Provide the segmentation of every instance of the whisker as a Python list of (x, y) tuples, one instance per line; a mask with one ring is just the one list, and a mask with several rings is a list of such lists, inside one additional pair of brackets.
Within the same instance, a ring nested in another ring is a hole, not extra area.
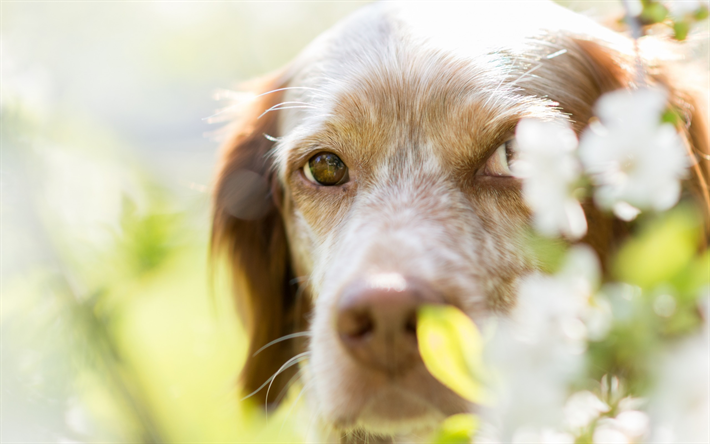
[(349, 431), (345, 431), (341, 432), (341, 443), (347, 443), (352, 434), (353, 436), (355, 432), (354, 430), (347, 430)]
[(546, 59), (551, 59), (567, 53), (567, 51), (566, 49), (562, 49), (558, 51), (553, 53), (546, 56)]
[(323, 94), (323, 91), (317, 88), (297, 86), (292, 86), (290, 87), (285, 87), (272, 90), (256, 95), (252, 95), (248, 93), (232, 92), (224, 90), (219, 91), (216, 98), (233, 97), (248, 95), (248, 98), (243, 99), (235, 104), (225, 108), (210, 116), (204, 118), (201, 120), (207, 120), (232, 110), (241, 106), (245, 103), (256, 99), (263, 96), (282, 91), (289, 90), (299, 89), (312, 90)]
[(255, 96), (254, 98), (262, 97), (263, 96), (277, 92), (287, 90), (301, 89), (317, 91), (318, 92), (324, 92), (324, 91), (318, 88), (301, 86), (292, 86), (288, 87), (284, 87), (268, 91)]
[(508, 78), (510, 74), (513, 69), (512, 65), (508, 66), (506, 71), (501, 77), (499, 82), (492, 92), (488, 97), (482, 106), (483, 108), (487, 108), (491, 100), (497, 97), (497, 93), (500, 91), (503, 84)]
[(274, 402), (277, 404), (287, 395), (289, 390), (298, 380), (304, 373), (304, 368), (299, 368), (295, 374), (291, 377), (289, 381), (281, 391)]
[(307, 102), (297, 101), (284, 101), (279, 103), (272, 106), (269, 110), (274, 109), (278, 107), (280, 107), (284, 105), (299, 105), (310, 106), (314, 106), (314, 105)]
[(272, 142), (278, 142), (283, 138), (279, 137), (274, 137), (269, 135), (265, 133), (263, 133), (263, 136), (268, 140)]
[(273, 345), (286, 340), (299, 337), (307, 337), (311, 335), (311, 333), (307, 331), (298, 332), (286, 335), (279, 338), (270, 342), (263, 346), (255, 352), (252, 356), (253, 357), (255, 356), (265, 349)]
[(296, 277), (290, 280), (289, 283), (292, 284), (301, 284), (308, 281), (311, 278), (308, 276), (299, 276), (301, 277)]
[(273, 381), (283, 370), (287, 369), (292, 366), (299, 363), (300, 361), (291, 362), (296, 359), (306, 357), (304, 356), (310, 352), (304, 352), (290, 359), (273, 375), (269, 378), (258, 388), (251, 393), (242, 398), (240, 401), (243, 401), (251, 397), (257, 393)]
[(536, 70), (543, 66), (543, 64), (542, 63), (538, 63), (536, 66), (527, 71), (523, 74), (517, 79), (513, 82), (512, 81), (511, 86), (514, 85), (520, 81), (525, 77), (529, 75)]
[[(268, 399), (269, 393), (272, 385), (276, 377), (284, 370), (296, 365), (306, 359), (310, 352), (307, 351), (297, 355), (290, 359), (272, 376), (268, 386), (265, 399), (269, 400)], [(265, 415), (268, 415), (268, 402), (265, 406)]]
[[(286, 102), (279, 104), (272, 107), (263, 112), (258, 118), (257, 116), (257, 120), (264, 116), (266, 114), (272, 111), (284, 110), (289, 109), (317, 109), (317, 107), (312, 105), (302, 105), (284, 106), (280, 106), (282, 105), (290, 102)], [(299, 102), (294, 102), (297, 103)]]

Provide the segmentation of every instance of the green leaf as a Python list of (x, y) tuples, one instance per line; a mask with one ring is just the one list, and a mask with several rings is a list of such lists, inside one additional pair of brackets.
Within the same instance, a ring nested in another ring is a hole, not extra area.
[(689, 32), (691, 27), (689, 22), (684, 21), (677, 21), (673, 23), (673, 27), (675, 35), (675, 39), (680, 41), (685, 40)]
[(676, 126), (682, 123), (682, 119), (678, 111), (671, 109), (667, 109), (663, 114), (661, 120), (664, 123), (669, 123)]
[(707, 18), (709, 12), (707, 7), (706, 6), (702, 6), (695, 12), (694, 16), (695, 20), (699, 21), (703, 20)]
[(475, 433), (478, 428), (479, 424), (478, 418), (474, 415), (470, 414), (458, 414), (449, 417), (444, 421), (434, 439), (433, 442), (437, 444), (470, 444)]
[(649, 2), (644, 6), (641, 14), (641, 18), (645, 24), (649, 24), (658, 23), (662, 22), (667, 17), (668, 11), (662, 4), (654, 2)]
[(617, 255), (614, 266), (614, 273), (619, 280), (631, 283), (646, 289), (650, 289), (656, 285), (670, 280), (684, 269), (694, 257), (699, 244), (700, 224), (698, 215), (692, 208), (685, 206), (681, 206), (649, 222), (638, 235), (631, 238), (622, 248)]
[(431, 374), (443, 384), (464, 398), (477, 403), (485, 403), (489, 401), (489, 396), (486, 392), (482, 383), (485, 373), (482, 363), (483, 342), (480, 333), (469, 317), (455, 307), (439, 305), (428, 305), (420, 309), (418, 314), (417, 335), (420, 352), (425, 365)]

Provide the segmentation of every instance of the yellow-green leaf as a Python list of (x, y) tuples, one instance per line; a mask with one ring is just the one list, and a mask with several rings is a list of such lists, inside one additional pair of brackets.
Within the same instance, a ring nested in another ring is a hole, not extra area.
[(691, 26), (687, 21), (677, 21), (673, 23), (673, 27), (675, 35), (674, 34), (675, 39), (680, 41), (685, 40), (690, 30)]
[(641, 17), (645, 24), (661, 23), (666, 17), (669, 11), (663, 6), (659, 3), (649, 3), (645, 5), (642, 12)]
[(644, 228), (639, 235), (632, 238), (622, 247), (615, 261), (615, 274), (619, 279), (648, 289), (662, 282), (668, 281), (685, 268), (696, 254), (700, 232), (700, 225), (697, 213), (688, 207), (679, 207), (653, 221)]
[(434, 439), (433, 442), (437, 444), (468, 444), (472, 442), (472, 439), (479, 425), (478, 419), (475, 415), (469, 414), (458, 414), (449, 417), (444, 421)]
[(432, 305), (421, 308), (418, 314), (417, 335), (421, 356), (428, 370), (435, 378), (465, 399), (478, 403), (484, 403), (489, 401), (489, 397), (485, 390), (482, 382), (485, 374), (482, 362), (483, 341), (479, 331), (469, 317), (455, 307), (439, 305)]

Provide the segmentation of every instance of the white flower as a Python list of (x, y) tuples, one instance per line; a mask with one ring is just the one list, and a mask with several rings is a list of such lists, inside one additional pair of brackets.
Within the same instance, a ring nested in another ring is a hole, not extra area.
[(502, 320), (495, 330), (495, 334), (485, 349), (486, 360), (490, 368), (495, 369), (498, 380), (492, 386), (496, 403), (479, 411), (480, 416), (496, 428), (499, 442), (511, 442), (516, 433), (525, 427), (537, 430), (541, 427), (558, 427), (562, 425), (563, 410), (567, 395), (569, 385), (583, 369), (583, 354), (576, 352), (559, 334), (534, 343), (520, 340), (516, 333), (516, 326)]
[(601, 279), (601, 270), (599, 261), (597, 256), (593, 249), (585, 244), (577, 244), (570, 248), (566, 256), (565, 261), (557, 275), (568, 282), (575, 288), (575, 291), (586, 295), (591, 294), (599, 284)]
[(486, 358), (490, 367), (497, 371), (500, 381), (494, 389), (498, 403), (492, 408), (482, 412), (482, 416), (492, 422), (499, 429), (503, 443), (522, 439), (521, 430), (533, 433), (540, 442), (566, 442), (567, 436), (542, 436), (544, 427), (561, 427), (569, 383), (578, 377), (583, 367), (587, 330), (584, 322), (591, 292), (597, 287), (599, 276), (599, 266), (594, 253), (587, 246), (579, 245), (571, 248), (561, 272), (553, 276), (535, 274), (528, 276), (521, 281), (517, 305), (508, 318), (500, 321), (490, 342), (486, 348)]
[(515, 444), (528, 444), (532, 443), (541, 444), (574, 444), (574, 437), (570, 434), (558, 431), (551, 428), (543, 428), (539, 430), (530, 428), (524, 428), (519, 430), (514, 434), (512, 442)]
[(680, 180), (686, 175), (689, 162), (682, 140), (671, 124), (660, 124), (661, 115), (666, 106), (666, 92), (656, 89), (640, 89), (635, 91), (623, 90), (604, 95), (596, 104), (596, 113), (601, 122), (592, 123), (581, 137), (579, 152), (585, 170), (593, 179), (596, 185), (595, 200), (600, 207), (613, 210), (618, 217), (627, 220), (633, 219), (638, 213), (635, 209), (650, 209), (661, 211), (670, 208), (678, 201), (681, 189)]
[(710, 427), (708, 420), (710, 413), (710, 383), (707, 378), (710, 373), (710, 352), (708, 340), (708, 330), (707, 323), (702, 331), (678, 344), (668, 351), (654, 367), (659, 369), (657, 386), (651, 398), (650, 413), (654, 427), (652, 441), (689, 442), (710, 442)]
[(586, 329), (579, 319), (587, 303), (587, 295), (576, 291), (571, 283), (555, 277), (536, 274), (527, 277), (522, 281), (515, 310), (511, 313), (511, 317), (516, 323), (516, 333), (521, 340), (531, 343), (545, 342), (551, 336), (557, 336), (575, 344), (586, 339)]
[(629, 14), (633, 17), (635, 17), (641, 14), (643, 10), (643, 3), (639, 0), (627, 0), (629, 1), (624, 1), (624, 2)]
[(610, 408), (607, 404), (602, 401), (594, 394), (588, 391), (582, 391), (574, 394), (568, 399), (565, 405), (565, 416), (567, 424), (573, 429), (581, 429), (588, 426), (591, 422), (599, 417), (601, 413), (609, 412)]
[(650, 421), (648, 415), (642, 411), (632, 410), (620, 412), (615, 418), (604, 418), (600, 420), (594, 431), (593, 439), (594, 443), (604, 444), (611, 443), (632, 443), (639, 442), (648, 432)]
[(514, 175), (523, 179), (523, 197), (533, 213), (533, 225), (540, 233), (550, 236), (564, 235), (572, 239), (577, 239), (586, 234), (587, 228), (585, 216), (580, 204), (572, 195), (572, 187), (580, 173), (580, 166), (575, 154), (577, 139), (575, 134), (568, 124), (559, 122), (549, 122), (533, 119), (522, 119), (516, 129), (516, 139), (518, 146), (518, 156), (511, 166)]
[(615, 418), (616, 427), (624, 432), (628, 436), (635, 439), (639, 439), (647, 433), (650, 423), (648, 415), (644, 412), (636, 410), (620, 412)]
[(593, 444), (630, 444), (632, 441), (621, 431), (616, 428), (612, 425), (607, 423), (602, 423), (596, 427), (593, 436)]
[(529, 342), (548, 341), (550, 337), (564, 338), (569, 344), (576, 348), (581, 347), (587, 336), (587, 328), (585, 324), (591, 308), (589, 304), (591, 294), (599, 284), (600, 268), (595, 252), (589, 247), (581, 243), (571, 248), (560, 271), (554, 276), (531, 274), (521, 281), (518, 293), (518, 302), (510, 317), (516, 324), (516, 334), (523, 340)]

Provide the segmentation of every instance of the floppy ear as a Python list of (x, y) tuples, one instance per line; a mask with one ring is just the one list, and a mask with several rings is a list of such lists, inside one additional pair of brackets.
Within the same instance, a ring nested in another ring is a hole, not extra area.
[(710, 142), (708, 138), (707, 121), (708, 123), (707, 109), (701, 106), (700, 97), (708, 92), (693, 87), (693, 81), (684, 78), (684, 71), (673, 71), (660, 73), (657, 77), (657, 81), (665, 86), (669, 92), (671, 105), (679, 113), (681, 118), (676, 125), (685, 142), (687, 151), (692, 163), (691, 174), (686, 186), (689, 194), (693, 196), (704, 216), (703, 249), (707, 247), (710, 236), (710, 191), (708, 187), (710, 180)]
[[(601, 95), (615, 90), (635, 86), (635, 56), (594, 41), (572, 38), (568, 43), (569, 57), (560, 59), (560, 63), (568, 63), (565, 74), (573, 76), (574, 81), (565, 81), (568, 97), (563, 93), (559, 101), (564, 111), (570, 112), (578, 131), (586, 126), (593, 115), (593, 105)], [(691, 176), (684, 186), (684, 192), (693, 196), (705, 214), (705, 230), (707, 234), (710, 218), (710, 197), (708, 193), (708, 175), (710, 160), (705, 116), (696, 99), (698, 92), (690, 90), (691, 84), (678, 75), (669, 62), (655, 61), (653, 66), (647, 65), (645, 82), (651, 85), (661, 85), (668, 90), (670, 105), (681, 112), (684, 122), (679, 122), (678, 129), (695, 164), (691, 170)], [(601, 211), (589, 200), (584, 206), (589, 228), (588, 233), (583, 240), (596, 250), (606, 271), (609, 257), (622, 242), (629, 230), (629, 224)]]
[[(283, 341), (257, 352), (269, 342), (294, 332), (297, 316), (294, 303), (296, 296), (292, 278), (287, 240), (275, 196), (279, 195), (279, 185), (270, 162), (269, 152), (275, 143), (269, 138), (277, 137), (277, 112), (265, 112), (282, 101), (283, 91), (269, 92), (282, 87), (286, 83), (278, 73), (248, 85), (258, 95), (246, 106), (237, 122), (230, 138), (222, 147), (214, 193), (211, 247), (213, 258), (220, 253), (227, 255), (231, 268), (236, 305), (248, 334), (249, 345), (247, 359), (241, 374), (241, 384), (246, 395), (256, 391), (295, 355), (293, 341)], [(298, 366), (291, 366), (274, 379), (267, 398), (267, 388), (260, 389), (253, 397), (258, 403), (275, 403)]]
[[(648, 74), (645, 81), (650, 84), (662, 85), (669, 93), (669, 104), (681, 117), (676, 126), (685, 143), (692, 163), (691, 176), (686, 184), (686, 190), (692, 194), (704, 212), (706, 233), (710, 222), (710, 194), (708, 188), (708, 179), (710, 171), (710, 146), (707, 129), (707, 110), (702, 107), (699, 97), (706, 97), (708, 90), (701, 83), (706, 83), (707, 77), (698, 82), (695, 66), (689, 66), (687, 62), (664, 61), (660, 55), (650, 54), (645, 50), (646, 56), (652, 57), (654, 61), (652, 65), (648, 63), (644, 66)], [(593, 66), (602, 93), (628, 86), (633, 82), (633, 73), (635, 61), (632, 55), (616, 53), (598, 44), (589, 41), (577, 40), (578, 44), (586, 54)]]

